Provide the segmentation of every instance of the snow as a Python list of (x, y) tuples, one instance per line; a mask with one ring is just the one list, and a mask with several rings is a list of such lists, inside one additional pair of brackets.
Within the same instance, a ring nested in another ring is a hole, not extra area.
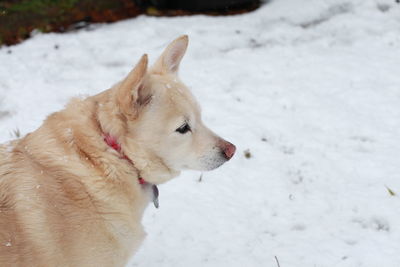
[[(126, 74), (143, 53), (148, 53), (152, 63), (169, 42), (183, 33), (190, 35), (190, 46), (181, 66), (180, 76), (197, 97), (203, 108), (204, 119), (210, 127), (238, 147), (237, 156), (216, 171), (204, 173), (199, 183), (200, 172), (186, 172), (177, 179), (160, 187), (160, 210), (150, 205), (143, 220), (148, 236), (129, 266), (163, 267), (178, 266), (277, 266), (276, 257), (282, 267), (353, 267), (400, 266), (400, 163), (400, 77), (399, 72), (400, 52), (400, 4), (384, 0), (309, 0), (272, 0), (253, 13), (227, 17), (198, 16), (169, 18), (141, 17), (107, 25), (93, 25), (90, 29), (64, 34), (41, 34), (19, 45), (0, 49), (0, 114), (11, 114), (0, 118), (0, 142), (8, 141), (15, 128), (25, 134), (37, 128), (48, 114), (60, 109), (73, 96), (94, 94), (108, 88)], [(393, 196), (388, 189), (398, 194)]]

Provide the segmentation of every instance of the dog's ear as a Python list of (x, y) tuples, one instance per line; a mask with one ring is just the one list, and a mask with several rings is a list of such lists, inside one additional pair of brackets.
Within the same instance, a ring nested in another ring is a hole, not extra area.
[(140, 107), (148, 103), (151, 97), (146, 95), (144, 84), (144, 80), (146, 75), (148, 62), (148, 57), (145, 53), (134, 68), (120, 84), (117, 89), (117, 101), (121, 111), (130, 119), (136, 118)]
[(188, 35), (183, 35), (176, 39), (171, 43), (168, 46), (153, 66), (152, 71), (153, 73), (162, 74), (177, 73), (181, 61), (186, 51), (188, 44)]

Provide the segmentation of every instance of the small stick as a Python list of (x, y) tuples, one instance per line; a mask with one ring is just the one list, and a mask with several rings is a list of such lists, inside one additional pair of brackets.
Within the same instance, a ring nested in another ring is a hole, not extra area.
[(278, 267), (280, 267), (280, 264), (278, 259), (277, 256), (274, 256)]

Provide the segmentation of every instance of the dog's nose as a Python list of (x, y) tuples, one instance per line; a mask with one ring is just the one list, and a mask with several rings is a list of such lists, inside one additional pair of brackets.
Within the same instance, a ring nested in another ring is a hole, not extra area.
[(232, 143), (226, 142), (226, 144), (223, 149), (224, 153), (225, 156), (228, 160), (232, 158), (236, 150), (235, 144), (234, 146)]

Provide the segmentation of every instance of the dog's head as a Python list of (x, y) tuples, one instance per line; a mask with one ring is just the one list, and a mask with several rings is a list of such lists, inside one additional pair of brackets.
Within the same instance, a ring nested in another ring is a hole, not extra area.
[[(148, 71), (147, 66), (148, 62), (147, 55), (143, 55), (139, 62), (123, 81), (116, 86), (116, 98), (119, 109), (126, 119), (125, 143), (127, 147), (124, 151), (128, 156), (135, 151), (127, 151), (127, 149), (139, 149), (152, 160), (146, 159), (147, 163), (165, 167), (170, 171), (176, 173), (183, 169), (206, 170), (215, 169), (231, 158), (235, 152), (235, 146), (218, 136), (205, 126), (202, 121), (200, 107), (188, 89), (179, 79), (177, 74), (181, 60), (185, 53), (188, 43), (188, 36), (182, 36), (171, 43), (152, 67)], [(150, 182), (157, 183), (163, 182), (168, 179), (153, 177)], [(132, 158), (135, 163), (139, 159)]]

